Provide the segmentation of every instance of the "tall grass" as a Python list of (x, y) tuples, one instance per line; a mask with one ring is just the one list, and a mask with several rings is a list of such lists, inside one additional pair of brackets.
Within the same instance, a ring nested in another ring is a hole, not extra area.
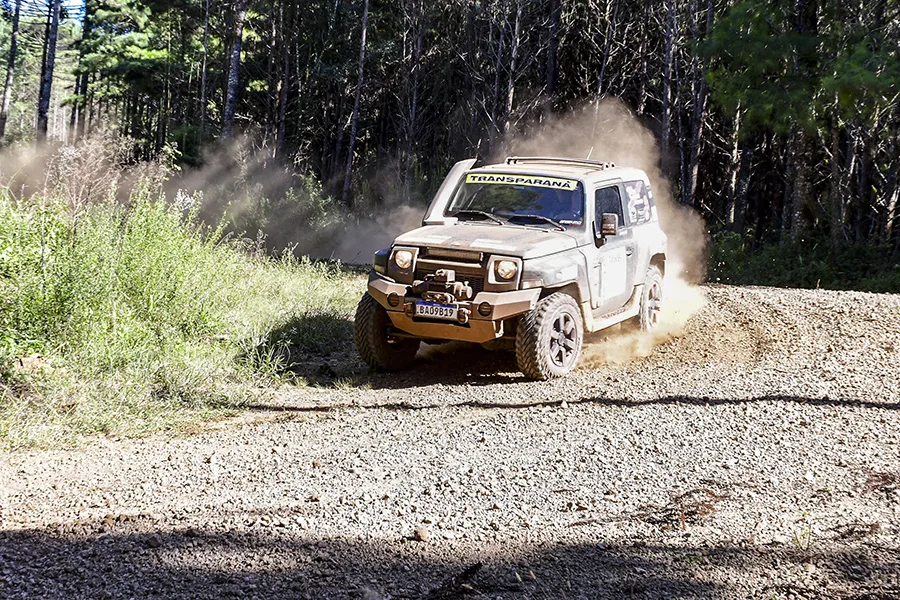
[(0, 446), (60, 445), (91, 434), (137, 435), (155, 430), (175, 428), (233, 410), (278, 381), (272, 377), (284, 356), (277, 346), (318, 342), (346, 346), (350, 315), (364, 286), (362, 278), (333, 265), (295, 259), (289, 254), (274, 260), (247, 251), (241, 241), (200, 223), (193, 198), (181, 196), (178, 203), (167, 202), (157, 185), (137, 185), (126, 203), (117, 201), (111, 195), (75, 206), (52, 193), (22, 199), (0, 190)]

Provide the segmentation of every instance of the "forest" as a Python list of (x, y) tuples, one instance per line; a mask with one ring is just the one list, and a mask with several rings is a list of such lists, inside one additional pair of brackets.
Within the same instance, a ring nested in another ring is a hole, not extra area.
[(450, 165), (464, 157), (502, 157), (512, 141), (572, 113), (614, 98), (657, 139), (660, 169), (675, 201), (699, 211), (712, 235), (709, 277), (715, 281), (900, 290), (900, 4), (895, 0), (587, 0), (573, 3), (562, 0), (324, 0), (3, 0), (0, 49), (8, 58), (0, 121), (0, 137), (5, 147), (44, 141), (63, 146), (111, 129), (129, 141), (122, 162), (166, 160), (187, 171), (204, 167), (216, 150), (240, 137), (251, 149), (257, 170), (279, 172), (280, 189), (263, 189), (261, 205), (236, 225), (245, 229), (294, 218), (300, 228), (328, 213), (356, 219), (399, 205), (424, 206)]

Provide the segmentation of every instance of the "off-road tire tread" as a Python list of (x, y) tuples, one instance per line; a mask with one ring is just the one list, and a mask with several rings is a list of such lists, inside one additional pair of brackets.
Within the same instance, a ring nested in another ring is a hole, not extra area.
[(639, 309), (639, 314), (636, 320), (640, 331), (650, 331), (650, 327), (648, 319), (648, 315), (646, 309), (646, 304), (649, 298), (649, 294), (652, 284), (655, 280), (659, 280), (661, 289), (663, 284), (663, 278), (659, 269), (656, 265), (650, 264), (645, 277), (644, 284), (641, 294), (641, 299)]
[[(576, 325), (580, 330), (580, 336), (583, 342), (583, 326), (580, 309), (573, 297), (563, 293), (554, 293), (539, 301), (535, 308), (523, 315), (518, 324), (515, 346), (517, 365), (520, 370), (526, 377), (536, 380), (544, 380), (563, 376), (566, 373), (557, 373), (553, 370), (548, 352), (540, 344), (540, 330), (548, 315), (553, 315), (562, 304), (570, 304), (576, 317)], [(579, 345), (578, 351), (579, 357), (581, 349)], [(574, 364), (577, 364), (577, 356)]]
[(370, 294), (365, 293), (358, 304), (354, 321), (354, 337), (356, 348), (361, 359), (374, 370), (387, 371), (393, 371), (402, 369), (412, 364), (420, 344), (417, 340), (402, 340), (388, 345), (386, 333), (388, 318), (386, 311)]

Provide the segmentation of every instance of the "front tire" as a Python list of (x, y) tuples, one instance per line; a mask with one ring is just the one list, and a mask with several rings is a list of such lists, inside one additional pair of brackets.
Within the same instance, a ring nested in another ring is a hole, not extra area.
[(539, 301), (534, 309), (523, 315), (518, 325), (516, 340), (516, 355), (518, 367), (528, 378), (539, 380), (561, 377), (569, 373), (576, 365), (580, 356), (583, 338), (583, 322), (580, 308), (574, 298), (564, 293), (554, 293)]
[(385, 309), (369, 294), (365, 293), (358, 304), (354, 324), (354, 338), (359, 356), (371, 369), (383, 371), (394, 371), (408, 367), (413, 361), (420, 345), (418, 340), (391, 337), (388, 333), (389, 318)]

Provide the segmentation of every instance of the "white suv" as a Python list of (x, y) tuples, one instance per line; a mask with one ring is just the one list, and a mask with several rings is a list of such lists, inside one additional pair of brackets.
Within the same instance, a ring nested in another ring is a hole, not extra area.
[(565, 375), (577, 365), (584, 332), (595, 332), (633, 318), (645, 331), (656, 326), (661, 306), (668, 240), (660, 228), (649, 180), (643, 171), (595, 161), (548, 157), (509, 157), (502, 163), (473, 168), (475, 160), (460, 161), (453, 167), (428, 208), (421, 227), (397, 237), (392, 246), (375, 254), (367, 291), (357, 307), (354, 338), (360, 355), (373, 369), (400, 370), (411, 363), (421, 342), (461, 340), (497, 347), (514, 346), (519, 368), (529, 378), (544, 379)]

